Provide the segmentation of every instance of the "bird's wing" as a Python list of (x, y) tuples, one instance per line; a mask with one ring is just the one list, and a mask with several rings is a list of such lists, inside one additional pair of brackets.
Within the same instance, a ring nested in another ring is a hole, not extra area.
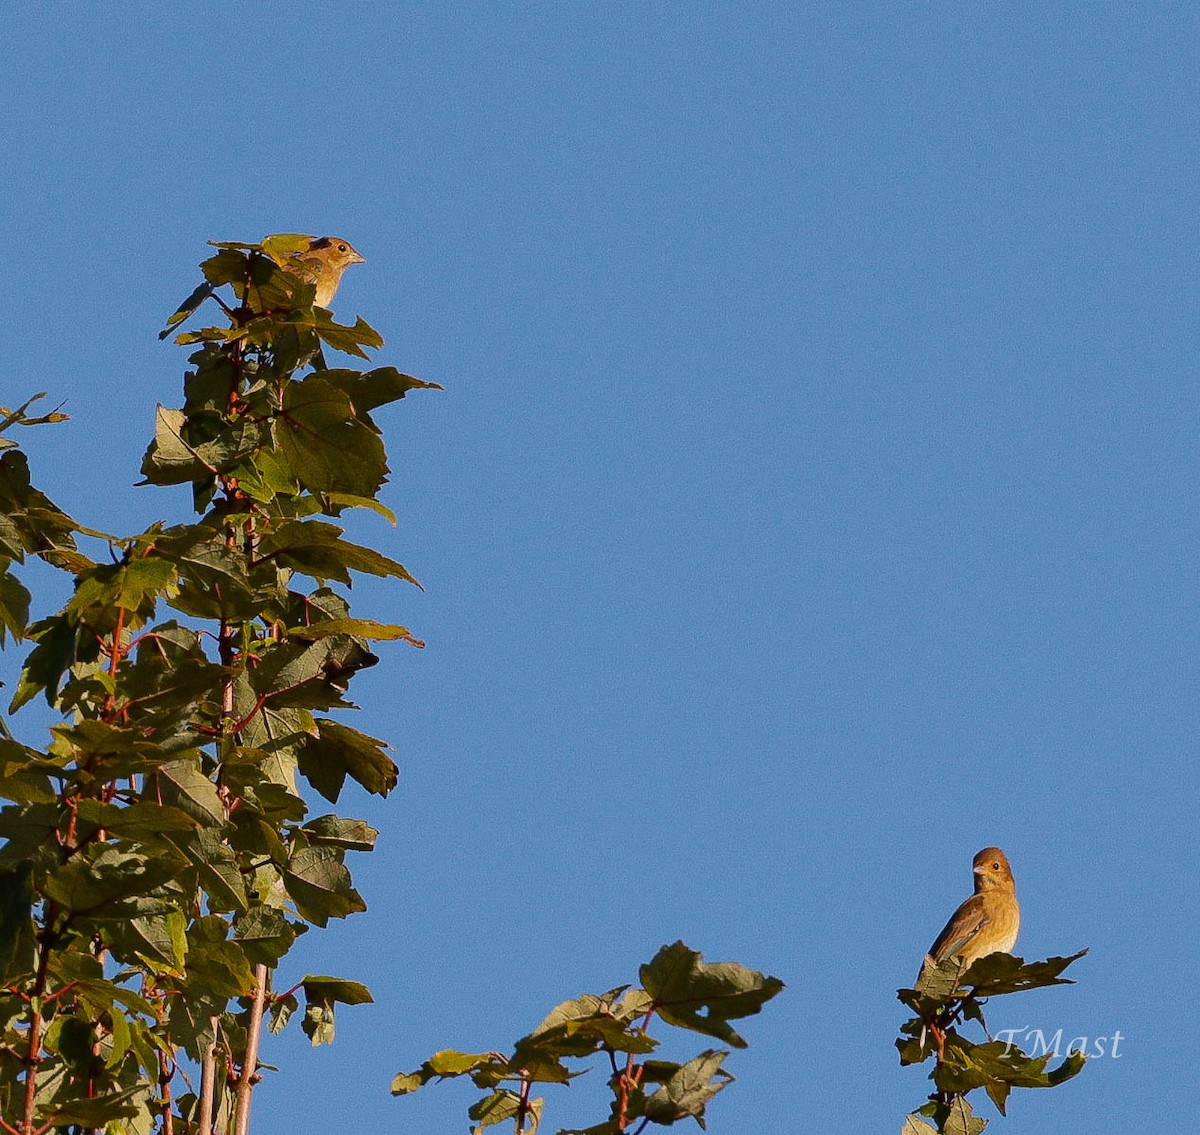
[(958, 908), (941, 932), (930, 949), (929, 954), (938, 965), (948, 958), (962, 953), (967, 944), (986, 926), (988, 922), (982, 895), (973, 895)]

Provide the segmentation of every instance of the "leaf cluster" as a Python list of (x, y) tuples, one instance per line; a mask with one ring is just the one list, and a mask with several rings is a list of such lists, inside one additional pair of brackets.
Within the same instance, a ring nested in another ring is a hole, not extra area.
[(392, 1082), (393, 1095), (415, 1092), (430, 1081), (466, 1076), (485, 1093), (468, 1111), (477, 1135), (489, 1126), (513, 1121), (516, 1134), (537, 1129), (545, 1101), (530, 1096), (533, 1084), (566, 1084), (585, 1072), (568, 1064), (597, 1057), (608, 1063), (612, 1101), (609, 1117), (597, 1125), (563, 1135), (614, 1135), (652, 1123), (667, 1126), (691, 1117), (704, 1127), (707, 1103), (734, 1078), (722, 1065), (729, 1052), (708, 1048), (684, 1063), (650, 1058), (660, 1042), (648, 1032), (653, 1019), (742, 1048), (747, 1044), (729, 1022), (755, 1014), (784, 987), (783, 982), (735, 963), (705, 963), (699, 953), (679, 942), (662, 947), (652, 960), (640, 968), (641, 987), (620, 986), (599, 995), (587, 994), (556, 1006), (536, 1029), (516, 1042), (511, 1051), (473, 1054), (449, 1050), (436, 1053), (413, 1072), (400, 1074)]
[(69, 569), (89, 562), (78, 551), (75, 539), (77, 524), (43, 494), (32, 486), (27, 459), (12, 439), (2, 436), (14, 427), (43, 425), (65, 421), (67, 416), (58, 411), (33, 417), (27, 413), (32, 403), (46, 396), (38, 393), (14, 410), (0, 405), (0, 646), (5, 646), (9, 636), (18, 641), (22, 638), (30, 616), (31, 595), (12, 568), (24, 563), (27, 556), (36, 556), (57, 567)]
[[(981, 1087), (1002, 1115), (1013, 1088), (1054, 1087), (1080, 1073), (1086, 1060), (1082, 1053), (1070, 1053), (1056, 1068), (1048, 1068), (1052, 1053), (1029, 1056), (1013, 1043), (992, 1040), (982, 1011), (988, 999), (1032, 989), (1074, 983), (1060, 976), (1067, 967), (1088, 952), (1084, 950), (1072, 955), (1028, 963), (1007, 953), (995, 953), (979, 959), (964, 970), (961, 957), (949, 957), (938, 966), (927, 960), (915, 988), (898, 990), (898, 999), (917, 1015), (902, 1024), (896, 1044), (902, 1066), (935, 1059), (930, 1078), (936, 1087), (928, 1102), (907, 1118), (903, 1135), (918, 1135), (931, 1129), (916, 1116), (932, 1119), (937, 1131), (955, 1135), (977, 1135), (988, 1123), (975, 1115), (965, 1096)], [(988, 1038), (984, 1043), (971, 1042), (955, 1027), (966, 1020), (979, 1023)]]
[[(190, 485), (197, 518), (117, 539), (80, 526), (32, 486), (24, 455), (0, 437), (0, 638), (32, 644), (11, 697), (10, 715), (39, 696), (60, 717), (44, 746), (25, 745), (0, 723), (0, 1108), (7, 1129), (38, 1133), (58, 1126), (144, 1133), (154, 1124), (231, 1124), (258, 1076), (257, 1032), (264, 1013), (279, 1030), (305, 998), (302, 1026), (315, 1045), (333, 1040), (335, 1005), (369, 1002), (370, 992), (353, 981), (312, 975), (275, 994), (270, 978), (303, 932), (365, 909), (346, 863), (347, 852), (372, 850), (377, 833), (362, 821), (311, 813), (305, 788), (336, 804), (348, 780), (381, 797), (396, 785), (397, 769), (384, 744), (329, 715), (354, 708), (345, 695), (356, 673), (379, 662), (371, 647), (381, 640), (423, 645), (406, 627), (353, 616), (344, 590), (359, 573), (417, 583), (403, 565), (374, 549), (350, 542), (330, 518), (353, 506), (392, 516), (376, 498), (389, 473), (376, 411), (428, 384), (389, 367), (329, 369), (324, 348), (363, 358), (383, 341), (363, 320), (348, 328), (313, 303), (313, 285), (287, 271), (287, 236), (252, 245), (226, 244), (201, 265), (205, 280), (169, 320), (172, 329), (212, 299), (229, 325), (179, 334), (178, 341), (194, 345), (180, 409), (160, 408), (142, 467), (146, 485)], [(72, 596), (58, 611), (30, 623), (31, 595), (16, 573), (31, 554), (71, 576)], [(0, 429), (57, 422), (65, 415), (29, 416), (32, 401), (0, 414)], [(79, 537), (106, 539), (110, 555), (96, 561), (79, 550)], [(179, 1091), (187, 1064), (201, 1065), (201, 1082)]]

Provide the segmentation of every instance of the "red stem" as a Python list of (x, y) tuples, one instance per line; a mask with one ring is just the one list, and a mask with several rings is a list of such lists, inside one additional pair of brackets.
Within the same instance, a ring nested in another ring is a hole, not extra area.
[[(625, 1131), (628, 1123), (628, 1107), (630, 1090), (640, 1085), (642, 1068), (635, 1066), (635, 1054), (631, 1052), (627, 1056), (626, 1067), (618, 1081), (618, 1104), (617, 1129), (620, 1133)], [(644, 1035), (655, 1013), (656, 1009), (653, 1005), (647, 1012), (641, 1025), (641, 1031)]]

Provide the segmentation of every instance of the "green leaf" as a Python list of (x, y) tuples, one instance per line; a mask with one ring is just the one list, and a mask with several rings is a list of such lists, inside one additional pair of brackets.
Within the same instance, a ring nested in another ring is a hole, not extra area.
[(221, 835), (213, 829), (204, 829), (180, 847), (196, 866), (200, 883), (207, 895), (209, 911), (216, 913), (248, 910), (249, 902), (244, 879), (236, 856), (224, 842)]
[(393, 1079), (390, 1085), (391, 1094), (396, 1095), (410, 1094), (422, 1087), (425, 1081), (421, 1078), (420, 1073), (399, 1073)]
[(0, 647), (5, 644), (7, 635), (11, 634), (14, 641), (20, 641), (24, 636), (29, 617), (31, 597), (29, 592), (19, 580), (9, 572), (5, 571), (0, 574)]
[(276, 503), (279, 498), (292, 498), (299, 494), (300, 486), (283, 454), (269, 448), (263, 448), (255, 453), (252, 461), (243, 467), (238, 475), (239, 489), (256, 502), (268, 505)]
[(61, 770), (55, 764), (42, 760), (40, 754), (8, 739), (0, 739), (0, 796), (19, 803), (50, 803), (59, 799), (49, 774), (58, 775)]
[(106, 943), (120, 956), (125, 959), (132, 953), (149, 962), (154, 970), (178, 976), (183, 976), (187, 949), (186, 918), (180, 910), (172, 910), (165, 913), (136, 917), (117, 924), (105, 935)]
[(286, 268), (288, 264), (288, 258), (299, 253), (309, 251), (310, 245), (314, 238), (308, 234), (270, 234), (257, 246), (238, 246), (251, 248), (258, 247), (281, 267)]
[(213, 294), (213, 287), (210, 283), (206, 282), (197, 286), (193, 291), (183, 302), (179, 304), (175, 312), (167, 319), (165, 329), (159, 333), (159, 340), (164, 339), (169, 336), (174, 328), (199, 308), (203, 301)]
[(296, 937), (296, 932), (282, 911), (273, 907), (255, 904), (237, 919), (234, 936), (252, 964), (263, 964), (273, 969), (290, 948)]
[(331, 579), (348, 584), (352, 582), (351, 570), (379, 576), (399, 578), (421, 586), (401, 564), (368, 548), (353, 544), (342, 539), (342, 529), (319, 521), (309, 520), (286, 523), (264, 538), (261, 551), (283, 565), (320, 581)]
[(133, 991), (109, 981), (100, 980), (90, 981), (84, 980), (78, 982), (72, 991), (77, 994), (79, 1000), (86, 1010), (97, 1016), (112, 1012), (115, 1005), (122, 1005), (128, 1012), (150, 1017), (154, 1016), (155, 1010), (146, 999)]
[(360, 983), (339, 979), (309, 975), (303, 981), (307, 1004), (302, 1026), (303, 1031), (309, 1036), (313, 1046), (332, 1043), (335, 1035), (334, 1003), (355, 1004), (371, 1003), (373, 999), (365, 986)]
[(60, 683), (65, 672), (76, 662), (94, 660), (99, 654), (99, 642), (93, 635), (89, 643), (87, 635), (63, 616), (55, 616), (38, 621), (27, 629), (26, 637), (34, 640), (38, 644), (27, 657), (8, 712), (13, 713), (42, 691), (48, 704), (53, 707)]
[(758, 1013), (764, 1004), (784, 988), (784, 982), (734, 963), (703, 963), (701, 955), (678, 941), (672, 945), (661, 948), (652, 961), (641, 967), (640, 974), (643, 986), (653, 999), (656, 1012), (667, 1023), (718, 1038), (738, 1048), (746, 1047), (746, 1043), (727, 1022)]
[(221, 916), (210, 915), (195, 920), (188, 930), (187, 943), (188, 984), (186, 988), (187, 996), (201, 991), (209, 998), (222, 1000), (238, 996), (249, 996), (254, 989), (255, 983), (251, 965), (240, 943), (228, 939), (229, 925)]
[[(77, 986), (102, 982), (104, 967), (100, 959), (77, 947), (51, 953), (49, 969), (52, 980), (49, 984), (60, 987), (71, 983)], [(102, 1008), (108, 1008), (116, 1003), (116, 987), (113, 987)]]
[[(936, 1050), (925, 1018), (918, 1017), (904, 1023), (900, 1028), (901, 1036), (894, 1043), (899, 1052), (901, 1065), (919, 1064), (934, 1054)], [(930, 1009), (929, 1017), (935, 1016), (937, 1009)]]
[(196, 760), (178, 760), (165, 763), (147, 777), (143, 790), (143, 797), (148, 800), (156, 800), (181, 810), (200, 824), (206, 826), (223, 823), (225, 818), (223, 806), (215, 784), (204, 775)]
[(3, 560), (5, 569), (13, 562), (23, 562), (25, 558), (25, 546), (19, 529), (11, 517), (0, 511), (0, 560)]
[(715, 1050), (706, 1050), (680, 1067), (664, 1085), (646, 1099), (644, 1113), (651, 1121), (662, 1124), (670, 1124), (687, 1117), (695, 1118), (701, 1127), (705, 1127), (704, 1114), (707, 1102), (733, 1080), (732, 1076), (720, 1067), (728, 1053)]
[[(54, 756), (74, 763), (78, 782), (85, 786), (94, 786), (142, 773), (153, 773), (173, 759), (179, 760), (179, 754), (164, 749), (159, 739), (148, 740), (144, 729), (114, 726), (104, 722), (84, 719), (68, 726), (56, 726), (51, 729), (55, 739), (52, 749)], [(130, 818), (137, 824), (147, 813), (140, 810)], [(164, 814), (163, 824), (169, 826), (172, 822), (168, 814)], [(190, 737), (189, 742), (194, 743), (195, 737)]]
[(467, 1074), (472, 1075), (483, 1073), (493, 1084), (513, 1076), (507, 1061), (497, 1053), (470, 1054), (452, 1050), (442, 1050), (432, 1056), (415, 1072), (398, 1074), (392, 1081), (391, 1090), (394, 1095), (408, 1094), (417, 1090), (431, 1079), (447, 1079)]
[(152, 1031), (148, 1024), (126, 1014), (120, 1013), (111, 1016), (111, 1047), (105, 1062), (106, 1068), (115, 1076), (127, 1065), (126, 1056), (132, 1054), (141, 1068), (150, 1071), (157, 1062), (157, 1052)]
[(219, 343), (224, 345), (245, 337), (246, 332), (232, 328), (219, 326), (207, 326), (194, 331), (182, 333), (175, 338), (174, 342), (178, 345), (189, 345), (199, 343)]
[[(325, 658), (322, 667), (323, 678), (330, 688), (339, 692), (345, 692), (354, 674), (361, 670), (379, 664), (380, 658), (365, 647), (360, 639), (342, 635), (326, 638)], [(413, 640), (415, 645), (423, 645)]]
[[(964, 971), (961, 956), (948, 956), (941, 963), (933, 964), (930, 958), (923, 964), (913, 992), (920, 995), (928, 1001), (939, 1002), (949, 1001), (963, 984), (961, 979)], [(913, 1008), (917, 1008), (917, 1003), (905, 1001)]]
[(222, 619), (228, 622), (253, 619), (259, 615), (265, 602), (275, 597), (281, 590), (281, 583), (272, 564), (250, 567), (242, 550), (228, 547), (217, 533), (194, 526), (169, 530), (160, 539), (163, 555), (170, 555), (180, 574), (180, 593), (169, 600), (171, 606), (185, 614), (207, 619)]
[(328, 653), (328, 645), (310, 646), (300, 642), (294, 643), (269, 643), (260, 652), (258, 664), (252, 672), (250, 682), (257, 699), (273, 698), (321, 678)]
[(182, 809), (149, 801), (136, 802), (129, 805), (106, 804), (94, 799), (82, 799), (77, 806), (77, 816), (87, 830), (102, 829), (114, 834), (133, 839), (141, 839), (171, 832), (195, 832), (198, 826), (197, 818)]
[(347, 774), (372, 794), (386, 796), (395, 786), (398, 779), (398, 767), (384, 752), (385, 743), (344, 725), (327, 719), (317, 719), (318, 737), (303, 737), (299, 751), (299, 769), (317, 791), (332, 803), (336, 803)]
[[(468, 1111), (469, 1117), (479, 1121), (478, 1126), (472, 1129), (474, 1135), (478, 1135), (489, 1126), (515, 1120), (521, 1109), (520, 1098), (517, 1094), (506, 1089), (498, 1089), (473, 1105)], [(525, 1112), (527, 1126), (525, 1130), (528, 1135), (534, 1135), (539, 1124), (544, 1101), (538, 1098), (527, 1102)]]
[(346, 508), (362, 508), (370, 510), (383, 517), (394, 527), (398, 522), (395, 513), (376, 499), (343, 493), (321, 493), (322, 510), (326, 515), (337, 516)]
[(1087, 954), (1087, 948), (1067, 957), (1055, 956), (1042, 961), (1026, 963), (1022, 959), (1003, 953), (994, 953), (978, 960), (963, 975), (963, 984), (974, 986), (975, 997), (990, 997), (1029, 989), (1074, 983), (1059, 976), (1070, 964)]
[(444, 389), (438, 384), (421, 380), (409, 375), (403, 374), (393, 367), (383, 367), (364, 372), (347, 369), (333, 369), (322, 372), (322, 378), (338, 387), (349, 395), (357, 412), (362, 415), (380, 406), (402, 399), (412, 389)]
[(60, 1014), (53, 1018), (44, 1036), (44, 1044), (47, 1050), (58, 1055), (73, 1076), (87, 1075), (92, 1066), (93, 1048), (97, 1038), (91, 1023), (78, 1017), (66, 1014)]
[(1086, 1063), (1087, 1058), (1081, 1051), (1070, 1052), (1059, 1067), (1046, 1073), (1047, 1086), (1056, 1086), (1072, 1078), (1082, 1071)]
[(491, 1053), (479, 1054), (464, 1053), (453, 1050), (442, 1050), (430, 1057), (427, 1066), (433, 1074), (441, 1078), (450, 1078), (474, 1071), (481, 1067), (496, 1064), (496, 1055)]
[(46, 496), (31, 486), (28, 463), (24, 454), (16, 450), (10, 450), (0, 455), (0, 515), (6, 516), (10, 542), (15, 534), (26, 552), (38, 555), (50, 563), (72, 571), (90, 565), (92, 561), (78, 552), (72, 534), (82, 529)]
[(271, 1003), (268, 1028), (272, 1034), (279, 1034), (285, 1029), (295, 1011), (299, 1008), (299, 1002), (293, 994), (288, 994), (283, 996), (275, 997)]
[(307, 626), (291, 628), (288, 633), (290, 637), (313, 641), (337, 635), (350, 635), (374, 641), (403, 640), (415, 646), (424, 647), (424, 643), (414, 638), (408, 628), (393, 624), (384, 624), (368, 619), (345, 618), (327, 620)]
[(228, 449), (214, 451), (210, 446), (190, 444), (184, 437), (188, 419), (183, 410), (172, 409), (159, 405), (156, 411), (154, 440), (144, 456), (141, 471), (147, 482), (160, 485), (184, 483), (215, 474), (229, 455)]
[(338, 1002), (350, 1005), (373, 1003), (373, 998), (366, 986), (358, 982), (325, 976), (307, 975), (301, 983), (309, 1000), (320, 1000), (332, 1003)]
[(0, 810), (0, 838), (6, 841), (0, 848), (0, 865), (15, 867), (29, 860), (39, 873), (53, 869), (59, 865), (61, 857), (56, 853), (60, 812), (59, 805), (55, 802), (7, 806)]
[(1002, 1080), (990, 1080), (983, 1085), (985, 1092), (1002, 1115), (1006, 1115), (1006, 1101), (1012, 1089), (1012, 1084)]
[(39, 1106), (37, 1110), (40, 1119), (50, 1126), (60, 1127), (72, 1124), (91, 1129), (103, 1127), (111, 1121), (131, 1118), (138, 1115), (141, 1109), (133, 1100), (146, 1089), (140, 1084), (134, 1087), (89, 1099), (81, 1098)]
[(1037, 1057), (1030, 1057), (1014, 1044), (997, 1041), (975, 1045), (951, 1029), (947, 1034), (944, 1047), (944, 1061), (932, 1072), (932, 1078), (943, 1092), (964, 1093), (983, 1086), (1003, 1113), (1003, 1103), (1012, 1087), (1037, 1088), (1052, 1087), (1078, 1074), (1086, 1060), (1079, 1052), (1070, 1053), (1057, 1069), (1046, 1071), (1053, 1053), (1049, 1052)]
[[(136, 614), (143, 621), (151, 615), (159, 597), (169, 597), (175, 589), (176, 570), (173, 564), (163, 559), (147, 556), (128, 563), (98, 565), (77, 578), (75, 592), (63, 611), (74, 621), (88, 624), (94, 631), (110, 631), (116, 623), (119, 611)], [(124, 625), (131, 626), (127, 618)]]
[(979, 959), (964, 971), (957, 958), (948, 958), (939, 965), (924, 965), (915, 988), (898, 990), (899, 999), (919, 1014), (926, 1016), (951, 1000), (965, 995), (965, 990), (970, 989), (973, 1000), (1018, 992), (1022, 990), (1073, 983), (1059, 976), (1066, 967), (1088, 953), (1086, 949), (1066, 957), (1057, 956), (1041, 961), (1028, 963), (1007, 953), (994, 953)]
[(200, 267), (206, 279), (214, 288), (227, 284), (235, 284), (240, 287), (244, 282), (249, 268), (248, 258), (240, 251), (254, 249), (259, 246), (240, 244), (233, 242), (209, 242), (222, 250), (201, 263)]
[(535, 1051), (543, 1059), (586, 1056), (602, 1047), (622, 1052), (644, 1054), (655, 1050), (659, 1042), (646, 1034), (640, 1025), (653, 1003), (647, 992), (622, 986), (599, 996), (587, 995), (557, 1005), (531, 1034), (517, 1043), (513, 1063), (525, 1068), (532, 1064)]
[(378, 348), (383, 345), (383, 338), (359, 316), (353, 327), (337, 324), (328, 312), (318, 308), (314, 310), (313, 326), (320, 339), (334, 349), (364, 359), (369, 357), (363, 347)]
[(16, 983), (34, 970), (35, 940), (31, 910), (33, 905), (32, 864), (25, 862), (11, 870), (0, 870), (0, 987)]
[(44, 893), (67, 910), (94, 918), (121, 917), (121, 911), (112, 908), (122, 900), (138, 896), (148, 896), (176, 876), (179, 861), (160, 854), (150, 857), (125, 851), (111, 845), (98, 848), (94, 845), (51, 872), (44, 885)]
[(171, 752), (162, 753), (162, 761), (180, 755), (180, 750), (193, 750), (197, 741), (192, 719), (202, 702), (219, 688), (223, 672), (220, 666), (205, 657), (196, 632), (169, 620), (142, 633), (134, 659), (122, 666), (120, 695), (127, 700), (122, 707), (125, 718), (143, 740), (149, 738), (159, 747), (169, 746)]
[(317, 376), (287, 384), (284, 390), (282, 410), (274, 420), (274, 440), (300, 484), (311, 492), (345, 493), (361, 497), (373, 497), (386, 480), (388, 470), (383, 444), (373, 431), (356, 418), (353, 405), (345, 393)]
[(361, 820), (345, 819), (332, 815), (326, 815), (307, 822), (299, 829), (312, 844), (325, 844), (350, 850), (369, 851), (373, 849), (378, 835), (378, 831)]
[(302, 847), (295, 852), (283, 873), (284, 885), (298, 912), (308, 921), (324, 928), (330, 918), (343, 918), (366, 909), (366, 904), (352, 886), (350, 874), (341, 861), (340, 854), (336, 849), (325, 847)]
[(948, 1114), (938, 1129), (946, 1135), (978, 1135), (988, 1126), (987, 1121), (975, 1116), (971, 1107), (964, 1097), (957, 1096), (951, 1102), (948, 1108)]
[(302, 1030), (309, 1038), (313, 1047), (333, 1043), (335, 1036), (335, 1012), (332, 1004), (319, 999), (311, 1000), (307, 1002), (301, 1024)]

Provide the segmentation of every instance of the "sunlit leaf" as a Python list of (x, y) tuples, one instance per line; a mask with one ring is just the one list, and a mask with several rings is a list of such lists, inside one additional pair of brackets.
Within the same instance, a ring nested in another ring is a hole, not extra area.
[(747, 1044), (727, 1022), (759, 1013), (764, 1003), (785, 988), (782, 981), (734, 963), (704, 963), (700, 954), (687, 948), (681, 941), (662, 948), (651, 962), (641, 967), (641, 979), (646, 992), (653, 998), (656, 1011), (668, 1023), (718, 1038), (740, 1049)]
[(680, 1067), (657, 1091), (647, 1097), (643, 1113), (655, 1123), (669, 1124), (686, 1117), (695, 1118), (703, 1128), (704, 1113), (708, 1102), (734, 1079), (721, 1066), (728, 1053), (715, 1050), (706, 1050)]

